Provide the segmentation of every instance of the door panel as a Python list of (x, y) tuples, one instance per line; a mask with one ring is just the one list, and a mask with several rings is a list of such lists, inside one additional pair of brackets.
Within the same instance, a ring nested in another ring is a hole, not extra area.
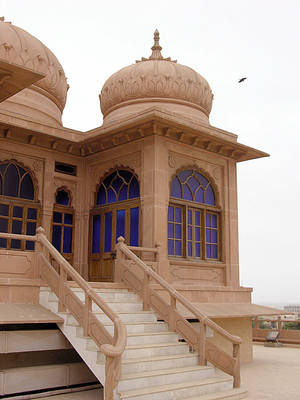
[(94, 210), (91, 216), (90, 248), (89, 265), (89, 280), (94, 281), (113, 281), (114, 275), (114, 252), (118, 237), (123, 236), (128, 244), (135, 246), (139, 245), (139, 208), (136, 203), (131, 202), (129, 205), (119, 204), (115, 204), (110, 208)]

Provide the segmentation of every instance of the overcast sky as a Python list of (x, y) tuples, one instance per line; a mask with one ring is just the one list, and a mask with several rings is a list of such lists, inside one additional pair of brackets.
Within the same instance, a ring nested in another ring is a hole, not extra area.
[[(300, 65), (300, 2), (291, 0), (225, 0), (146, 1), (56, 0), (47, 1), (35, 0), (0, 0), (0, 13), (8, 20), (37, 37), (54, 52), (64, 68), (70, 88), (63, 119), (65, 126), (86, 131), (102, 124), (98, 96), (105, 81), (112, 73), (142, 57), (148, 57), (153, 43), (153, 30), (159, 28), (164, 55), (193, 68), (207, 79), (214, 93), (214, 101), (210, 119), (211, 124), (239, 135), (239, 142), (270, 153), (271, 157), (240, 163), (238, 167), (240, 261), (241, 285), (254, 288), (253, 301), (257, 303), (300, 303), (300, 267), (299, 202), (300, 198), (299, 177), (300, 142), (299, 117)], [(248, 77), (242, 84), (236, 83), (241, 77)]]

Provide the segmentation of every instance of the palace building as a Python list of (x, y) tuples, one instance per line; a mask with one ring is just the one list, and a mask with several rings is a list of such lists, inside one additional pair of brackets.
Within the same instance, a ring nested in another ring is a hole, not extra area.
[[(99, 95), (104, 120), (103, 125), (87, 132), (67, 128), (62, 125), (62, 114), (66, 103), (68, 86), (63, 68), (51, 50), (32, 35), (1, 18), (0, 26), (0, 233), (35, 236), (37, 228), (42, 226), (48, 240), (79, 274), (95, 288), (112, 289), (136, 283), (121, 271), (122, 263), (118, 257), (117, 241), (122, 236), (127, 246), (147, 265), (205, 315), (232, 335), (242, 337), (241, 360), (251, 360), (251, 318), (256, 315), (269, 315), (277, 311), (251, 304), (251, 288), (241, 287), (239, 279), (237, 187), (237, 163), (266, 156), (266, 153), (239, 143), (236, 134), (211, 126), (209, 118), (214, 98), (209, 83), (198, 72), (174, 60), (162, 56), (158, 30), (155, 33), (151, 55), (125, 67), (108, 78)], [(0, 301), (9, 311), (12, 305), (39, 305), (41, 288), (47, 286), (35, 257), (40, 245), (24, 237), (16, 238), (0, 236)], [(211, 341), (225, 350), (229, 348), (223, 337), (208, 329), (207, 334)], [(181, 314), (192, 322), (196, 317), (182, 305)], [(166, 291), (153, 281), (153, 288), (164, 297)], [(58, 264), (54, 257), (49, 257), (50, 264), (58, 271)], [(157, 261), (149, 249), (154, 249), (160, 255)], [(0, 322), (5, 326), (12, 323), (9, 318), (5, 321)], [(28, 315), (25, 323), (33, 323)]]

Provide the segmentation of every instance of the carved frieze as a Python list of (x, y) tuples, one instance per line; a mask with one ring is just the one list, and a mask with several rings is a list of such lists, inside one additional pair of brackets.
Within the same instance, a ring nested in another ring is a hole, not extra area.
[(198, 267), (188, 266), (171, 266), (170, 271), (172, 276), (174, 280), (185, 281), (203, 281), (212, 283), (216, 284), (219, 283), (223, 283), (223, 276), (224, 274), (222, 269), (206, 268), (201, 267), (197, 266)]

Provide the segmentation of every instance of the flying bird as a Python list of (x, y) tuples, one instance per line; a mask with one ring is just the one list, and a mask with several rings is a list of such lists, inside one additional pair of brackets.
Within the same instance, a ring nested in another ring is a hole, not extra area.
[(248, 77), (244, 77), (240, 79), (239, 79), (238, 83), (240, 83), (246, 80), (247, 78)]

